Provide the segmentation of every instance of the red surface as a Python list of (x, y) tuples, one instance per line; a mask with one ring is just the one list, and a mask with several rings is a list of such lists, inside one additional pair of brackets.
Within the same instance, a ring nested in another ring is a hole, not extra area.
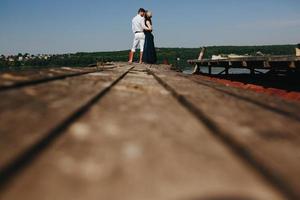
[(233, 87), (245, 89), (260, 93), (277, 96), (282, 98), (288, 100), (300, 101), (300, 92), (288, 91), (282, 89), (272, 88), (266, 88), (262, 86), (253, 84), (246, 84), (241, 82), (233, 81), (228, 80), (219, 78), (203, 76), (205, 78), (212, 81), (228, 86)]

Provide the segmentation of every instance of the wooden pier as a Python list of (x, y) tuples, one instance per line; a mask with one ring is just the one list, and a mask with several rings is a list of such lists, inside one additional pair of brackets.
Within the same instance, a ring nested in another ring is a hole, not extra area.
[(272, 96), (225, 86), (197, 76), (189, 76), (172, 71), (165, 65), (144, 65), (121, 63), (116, 63), (109, 66), (82, 68), (63, 68), (0, 73), (0, 200), (100, 200), (271, 200), (300, 199), (300, 103), (285, 100)]
[(229, 68), (242, 68), (250, 70), (251, 74), (255, 74), (257, 69), (271, 70), (275, 71), (277, 70), (284, 71), (300, 71), (300, 57), (294, 56), (248, 56), (244, 57), (233, 58), (221, 59), (204, 59), (188, 60), (188, 63), (195, 66), (194, 72), (197, 73), (199, 72), (201, 67), (208, 67), (210, 75), (212, 72), (212, 68), (217, 67), (225, 68), (221, 73), (229, 74)]

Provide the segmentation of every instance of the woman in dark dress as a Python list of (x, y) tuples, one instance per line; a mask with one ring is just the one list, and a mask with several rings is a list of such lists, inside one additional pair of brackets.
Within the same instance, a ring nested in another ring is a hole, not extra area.
[(144, 63), (153, 64), (154, 64), (157, 62), (157, 58), (156, 53), (154, 42), (154, 37), (152, 33), (152, 22), (151, 17), (152, 19), (152, 13), (149, 11), (147, 11), (145, 15), (145, 25), (151, 30), (145, 30), (145, 42), (144, 47), (143, 58), (142, 59)]

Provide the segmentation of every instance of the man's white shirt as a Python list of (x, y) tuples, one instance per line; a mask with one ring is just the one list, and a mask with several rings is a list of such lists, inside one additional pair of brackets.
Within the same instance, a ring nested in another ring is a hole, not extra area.
[(145, 22), (145, 18), (141, 16), (139, 14), (133, 18), (132, 23), (132, 29), (133, 33), (139, 32), (143, 32), (144, 30), (145, 28), (146, 30)]

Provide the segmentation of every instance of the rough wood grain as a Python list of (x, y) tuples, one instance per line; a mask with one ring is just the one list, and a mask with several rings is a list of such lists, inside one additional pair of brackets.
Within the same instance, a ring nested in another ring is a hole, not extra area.
[(61, 137), (30, 166), (20, 174), (0, 196), (0, 199), (11, 200), (22, 198), (24, 200), (33, 200), (37, 199), (50, 200), (70, 199), (75, 200), (113, 199), (132, 200), (178, 200), (211, 199), (270, 199), (274, 200), (283, 198), (259, 176), (257, 172), (244, 163), (229, 150), (226, 145), (216, 139), (205, 126), (189, 112), (166, 90), (150, 75), (145, 72), (145, 67), (137, 67), (122, 80), (83, 117), (71, 126), (65, 134)]
[[(179, 101), (185, 103), (195, 115), (207, 122), (207, 126), (213, 130), (220, 139), (232, 146), (233, 150), (240, 154), (246, 160), (265, 175), (268, 179), (284, 191), (289, 197), (295, 199), (300, 198), (300, 187), (299, 183), (300, 167), (300, 155), (299, 138), (300, 124), (298, 119), (292, 117), (285, 115), (292, 112), (286, 109), (286, 113), (275, 112), (270, 109), (266, 109), (250, 101), (248, 101), (215, 89), (206, 85), (196, 83), (187, 79), (177, 73), (151, 67), (151, 71), (172, 90), (173, 90)], [(290, 106), (296, 109), (291, 113), (300, 113), (299, 105), (291, 104)], [(268, 97), (268, 104), (272, 104), (272, 98), (276, 106), (278, 102), (275, 97)], [(248, 92), (239, 90), (240, 94)], [(287, 106), (282, 106), (283, 111)]]
[(0, 159), (0, 169), (2, 169), (14, 161), (16, 157), (38, 142), (43, 140), (55, 127), (61, 123), (73, 113), (81, 106), (88, 102), (92, 97), (108, 86), (130, 67), (121, 67), (114, 70), (108, 70), (77, 77), (70, 78), (62, 80), (50, 82), (46, 84), (41, 84), (16, 90), (7, 91), (0, 93), (0, 98), (4, 100), (0, 102), (0, 119), (0, 152), (6, 152), (1, 154)]
[(92, 72), (98, 69), (94, 67), (75, 68), (63, 67), (61, 68), (37, 69), (24, 70), (8, 71), (4, 71), (0, 73), (0, 88), (11, 87), (18, 84), (26, 82), (35, 81), (43, 79), (54, 79), (55, 77), (59, 77), (67, 75), (71, 75), (83, 73), (88, 72)]
[(254, 104), (262, 108), (278, 114), (286, 116), (286, 117), (300, 121), (300, 103), (293, 101), (287, 101), (281, 98), (274, 98), (274, 95), (267, 95), (256, 92), (235, 87), (229, 87), (226, 85), (211, 81), (205, 76), (197, 75), (193, 76), (184, 76), (202, 85), (210, 88), (218, 92), (225, 93), (225, 94), (236, 98), (246, 102)]

